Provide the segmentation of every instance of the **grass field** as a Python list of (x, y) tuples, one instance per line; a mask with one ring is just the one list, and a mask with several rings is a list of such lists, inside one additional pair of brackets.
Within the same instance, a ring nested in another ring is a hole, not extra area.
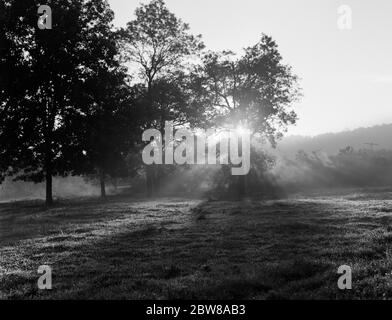
[[(40, 201), (6, 203), (0, 204), (0, 299), (246, 299), (330, 299), (367, 298), (392, 299), (392, 190), (351, 191), (336, 194), (299, 196), (283, 200), (228, 202), (179, 199), (138, 200), (112, 196), (105, 203), (95, 199), (63, 200), (47, 210)], [(49, 264), (53, 269), (53, 290), (41, 290), (37, 289), (38, 265)], [(338, 267), (344, 264), (352, 266), (353, 290), (340, 291), (337, 287)]]

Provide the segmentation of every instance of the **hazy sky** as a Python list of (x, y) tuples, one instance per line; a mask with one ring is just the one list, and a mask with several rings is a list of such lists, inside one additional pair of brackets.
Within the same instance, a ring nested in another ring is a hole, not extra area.
[[(386, 123), (392, 123), (392, 0), (386, 0), (198, 0), (166, 0), (167, 7), (184, 21), (190, 24), (191, 30), (194, 34), (202, 34), (207, 48), (214, 50), (229, 49), (240, 53), (243, 47), (256, 44), (262, 32), (271, 35), (277, 42), (285, 62), (293, 66), (294, 72), (300, 76), (304, 97), (296, 109), (300, 119), (296, 127), (289, 130), (291, 134), (312, 135)], [(148, 1), (122, 0), (108, 0), (116, 15), (115, 22), (116, 26), (123, 26), (134, 17), (134, 10), (140, 4)], [(340, 5), (349, 5), (352, 10), (352, 30), (340, 30), (337, 25), (338, 9)]]

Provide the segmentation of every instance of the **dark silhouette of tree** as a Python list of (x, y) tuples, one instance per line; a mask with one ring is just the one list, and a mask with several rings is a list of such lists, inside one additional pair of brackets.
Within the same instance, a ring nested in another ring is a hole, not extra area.
[[(52, 188), (52, 175), (65, 175), (80, 171), (80, 163), (75, 162), (76, 158), (83, 153), (80, 137), (75, 130), (84, 116), (89, 114), (88, 103), (84, 102), (85, 97), (79, 90), (98, 72), (97, 65), (104, 61), (103, 65), (107, 62), (108, 50), (114, 50), (113, 45), (105, 43), (104, 38), (108, 36), (108, 25), (114, 17), (105, 0), (49, 1), (53, 13), (52, 30), (40, 30), (37, 26), (37, 9), (41, 2), (32, 0), (10, 2), (5, 7), (6, 24), (2, 33), (2, 41), (8, 44), (5, 50), (6, 58), (2, 60), (2, 69), (8, 71), (15, 59), (20, 72), (5, 74), (11, 77), (8, 81), (7, 98), (1, 105), (1, 111), (6, 120), (1, 122), (1, 141), (11, 141), (2, 150), (2, 156), (6, 161), (6, 165), (2, 164), (2, 170), (18, 179), (37, 181), (46, 181), (46, 202), (48, 206), (53, 203)], [(20, 90), (15, 87), (19, 82), (24, 84)], [(104, 70), (112, 70), (104, 66)], [(12, 90), (21, 91), (16, 93)]]
[(127, 29), (123, 31), (124, 40), (123, 42), (124, 56), (132, 65), (136, 69), (135, 75), (145, 82), (148, 92), (156, 79), (167, 75), (182, 69), (185, 65), (185, 57), (189, 57), (197, 52), (204, 47), (200, 40), (201, 36), (195, 37), (189, 33), (189, 26), (184, 23), (169, 11), (162, 0), (152, 0), (150, 3), (142, 5), (136, 9), (136, 19), (127, 23)]
[[(82, 152), (81, 160), (73, 162), (80, 164), (78, 174), (93, 174), (99, 177), (102, 198), (106, 197), (105, 181), (107, 177), (116, 178), (127, 175), (127, 168), (126, 159), (128, 154), (134, 146), (136, 139), (140, 139), (141, 134), (140, 127), (137, 120), (139, 119), (137, 106), (135, 102), (136, 94), (130, 85), (126, 70), (119, 62), (119, 49), (118, 45), (119, 33), (113, 29), (111, 22), (113, 17), (109, 10), (106, 2), (99, 2), (99, 7), (96, 7), (96, 22), (87, 35), (86, 41), (90, 44), (90, 51), (87, 56), (93, 58), (89, 61), (86, 81), (80, 82), (79, 97), (86, 112), (73, 120), (81, 122), (77, 127), (79, 146)], [(88, 6), (87, 10), (92, 10)]]
[[(205, 55), (202, 67), (198, 69), (194, 77), (198, 77), (203, 89), (200, 93), (209, 97), (209, 103), (215, 107), (215, 122), (218, 127), (234, 129), (240, 127), (245, 130), (249, 130), (253, 139), (267, 140), (274, 146), (288, 126), (295, 123), (297, 117), (292, 108), (293, 103), (300, 97), (297, 77), (293, 74), (290, 66), (283, 64), (277, 45), (270, 37), (263, 35), (256, 45), (246, 48), (244, 54), (239, 57), (228, 51), (217, 53), (211, 52)], [(240, 194), (244, 193), (246, 177), (240, 176), (238, 180)]]
[(105, 181), (108, 176), (115, 178), (126, 176), (127, 172), (126, 158), (136, 139), (141, 133), (136, 135), (137, 125), (136, 121), (137, 119), (132, 91), (125, 81), (126, 77), (125, 73), (120, 69), (115, 71), (104, 68), (97, 68), (85, 83), (81, 86), (81, 95), (86, 99), (82, 102), (87, 104), (86, 108), (87, 112), (83, 115), (79, 115), (73, 122), (79, 124), (73, 129), (74, 133), (77, 137), (78, 146), (77, 148), (83, 152), (74, 153), (75, 172), (79, 174), (91, 174), (99, 177), (102, 198), (106, 197)]
[(21, 21), (17, 19), (18, 6), (16, 4), (10, 8), (5, 1), (0, 1), (0, 183), (11, 170), (10, 166), (15, 158), (25, 155), (21, 154), (22, 146), (18, 144), (20, 132), (18, 130), (20, 126), (24, 126), (26, 131), (30, 128), (27, 122), (21, 123), (19, 117), (19, 113), (21, 106), (21, 102), (25, 96), (28, 84), (31, 78), (29, 66), (25, 63), (24, 50), (22, 45), (24, 37), (28, 36), (28, 29), (24, 28)]
[(235, 127), (239, 125), (250, 130), (252, 134), (267, 138), (274, 145), (288, 126), (295, 123), (297, 116), (291, 108), (300, 96), (297, 77), (293, 74), (290, 66), (283, 64), (277, 45), (270, 37), (263, 35), (256, 45), (246, 48), (243, 56), (237, 57), (231, 52), (226, 51), (221, 53), (211, 52), (205, 55), (203, 67), (199, 72), (199, 78), (210, 97), (210, 103), (217, 107), (216, 116), (219, 125), (223, 125), (227, 127)]
[[(194, 118), (194, 112), (184, 100), (187, 93), (180, 92), (186, 86), (178, 83), (187, 79), (184, 76), (192, 59), (204, 47), (199, 36), (195, 37), (189, 33), (189, 27), (169, 11), (162, 0), (153, 0), (147, 4), (143, 4), (135, 10), (136, 19), (128, 23), (127, 28), (122, 32), (123, 36), (122, 46), (124, 51), (124, 58), (130, 63), (135, 79), (145, 86), (145, 94), (144, 101), (146, 116), (145, 128), (155, 128), (163, 132), (165, 121), (179, 117), (178, 122), (184, 122), (188, 120), (188, 115)], [(146, 173), (147, 193), (151, 195), (154, 187), (157, 168), (153, 166), (147, 166)], [(170, 90), (163, 95), (163, 88)]]

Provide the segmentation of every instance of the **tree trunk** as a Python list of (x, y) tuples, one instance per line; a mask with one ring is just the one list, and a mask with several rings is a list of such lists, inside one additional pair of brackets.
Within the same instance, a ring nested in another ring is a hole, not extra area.
[(101, 198), (104, 199), (106, 198), (106, 194), (105, 181), (105, 175), (104, 170), (101, 169), (100, 172), (100, 184), (101, 194)]
[(45, 153), (44, 163), (46, 186), (46, 205), (49, 206), (53, 205), (52, 185), (53, 165), (53, 152), (52, 148), (53, 140), (53, 131), (55, 119), (54, 109), (53, 105), (53, 101), (50, 99), (46, 101), (46, 115), (44, 125), (44, 131)]
[(116, 177), (114, 177), (112, 181), (113, 181), (113, 184), (115, 192), (117, 193), (118, 189), (118, 178)]
[[(145, 167), (146, 185), (146, 191), (147, 197), (152, 197), (154, 192), (155, 187), (154, 184), (155, 183), (154, 164), (150, 165), (146, 165)], [(150, 73), (149, 72), (145, 75), (147, 75), (147, 99), (151, 109), (153, 106), (153, 99), (151, 93), (153, 82), (153, 80), (154, 76)]]
[[(241, 175), (237, 176), (237, 193), (239, 200), (241, 200), (246, 196), (247, 192), (247, 175)], [(243, 150), (242, 147), (242, 140), (243, 139), (239, 140), (238, 150)], [(229, 151), (230, 153), (230, 150)], [(243, 157), (243, 154), (242, 155)]]
[(52, 157), (51, 138), (51, 134), (49, 133), (48, 132), (45, 138), (45, 164), (44, 162), (45, 168), (46, 192), (46, 205), (49, 206), (53, 205), (52, 184), (52, 178), (53, 170)]
[[(48, 164), (47, 163), (46, 174), (46, 205), (49, 206), (53, 205), (52, 184), (52, 176), (51, 169), (52, 168), (48, 168)], [(50, 167), (50, 164), (49, 166)]]
[(165, 137), (165, 111), (162, 106), (160, 117), (160, 126), (159, 130), (161, 134), (162, 155), (163, 163), (164, 164), (159, 165), (155, 164), (153, 165), (154, 169), (154, 175), (153, 173), (154, 181), (154, 191), (156, 195), (159, 195), (162, 189), (163, 180), (165, 175), (164, 167), (165, 163), (166, 142)]

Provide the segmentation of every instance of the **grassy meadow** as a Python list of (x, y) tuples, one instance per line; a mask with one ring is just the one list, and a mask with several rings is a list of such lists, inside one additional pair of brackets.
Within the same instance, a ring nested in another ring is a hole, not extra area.
[[(41, 201), (12, 202), (0, 204), (0, 299), (388, 299), (392, 298), (392, 190), (345, 190), (331, 194), (300, 195), (282, 200), (215, 201), (175, 198), (164, 198), (153, 200), (128, 198), (123, 196), (111, 196), (105, 202), (92, 198), (58, 201), (54, 207), (46, 208)], [(337, 268), (343, 264), (351, 266), (353, 275), (352, 290), (340, 291), (337, 286)], [(53, 268), (53, 290), (37, 289), (38, 267), (45, 264)]]

